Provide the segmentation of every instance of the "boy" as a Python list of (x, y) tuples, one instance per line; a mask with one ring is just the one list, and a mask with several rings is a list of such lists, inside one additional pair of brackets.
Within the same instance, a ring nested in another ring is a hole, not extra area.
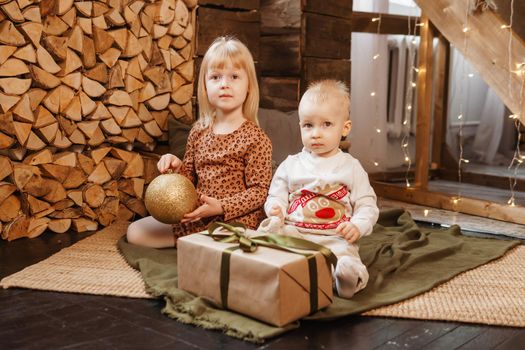
[(347, 136), (351, 129), (349, 117), (350, 100), (348, 88), (341, 81), (325, 80), (311, 85), (301, 99), (299, 106), (299, 118), (302, 142), (304, 147), (302, 152), (288, 157), (278, 168), (273, 178), (264, 208), (268, 218), (261, 223), (259, 230), (296, 236), (329, 247), (338, 258), (338, 262), (334, 272), (335, 285), (338, 295), (344, 298), (350, 298), (358, 291), (364, 288), (368, 281), (368, 273), (359, 256), (357, 242), (362, 236), (370, 234), (377, 220), (379, 211), (376, 202), (376, 196), (368, 180), (368, 175), (357, 160), (339, 149), (339, 143), (342, 136)]

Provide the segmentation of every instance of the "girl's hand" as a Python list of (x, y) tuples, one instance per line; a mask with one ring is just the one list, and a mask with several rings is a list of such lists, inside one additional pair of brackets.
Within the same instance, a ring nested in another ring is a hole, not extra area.
[(273, 205), (269, 211), (269, 217), (278, 217), (282, 224), (283, 222), (284, 224), (284, 217), (281, 208), (277, 205)]
[(338, 225), (337, 229), (336, 227), (336, 232), (341, 236), (346, 239), (348, 243), (351, 244), (355, 243), (361, 237), (361, 233), (357, 227), (353, 223), (346, 221)]
[(224, 211), (220, 202), (218, 199), (203, 195), (199, 199), (204, 203), (192, 212), (184, 215), (183, 220), (182, 218), (181, 223), (194, 222), (207, 217), (213, 216), (220, 215), (224, 213)]
[(173, 170), (174, 172), (178, 172), (178, 171), (182, 165), (182, 161), (179, 158), (172, 154), (167, 153), (163, 155), (160, 159), (157, 164), (158, 169), (162, 174), (168, 172), (169, 170)]

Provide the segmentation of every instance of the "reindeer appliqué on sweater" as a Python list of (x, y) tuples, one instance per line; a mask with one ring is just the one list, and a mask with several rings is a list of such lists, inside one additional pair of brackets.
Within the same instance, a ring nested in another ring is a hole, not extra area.
[(339, 184), (331, 185), (328, 184), (322, 187), (317, 185), (313, 190), (302, 189), (294, 194), (288, 209), (288, 215), (294, 217), (294, 225), (298, 227), (312, 229), (335, 229), (341, 222), (351, 220), (346, 214), (346, 209), (342, 199), (346, 197), (349, 193), (347, 187)]

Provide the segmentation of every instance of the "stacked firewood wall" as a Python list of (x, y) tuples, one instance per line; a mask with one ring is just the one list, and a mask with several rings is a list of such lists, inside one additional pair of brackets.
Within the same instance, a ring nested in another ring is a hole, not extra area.
[(194, 37), (196, 0), (159, 0), (155, 1), (127, 0), (77, 1), (69, 0), (13, 0), (0, 2), (0, 225), (2, 238), (10, 240), (25, 236), (36, 237), (47, 229), (56, 232), (93, 230), (108, 225), (117, 218), (126, 219), (147, 215), (142, 200), (145, 186), (156, 176), (156, 155), (152, 153), (158, 141), (167, 140), (167, 128), (169, 117), (189, 122), (193, 120), (192, 104), (194, 73)]

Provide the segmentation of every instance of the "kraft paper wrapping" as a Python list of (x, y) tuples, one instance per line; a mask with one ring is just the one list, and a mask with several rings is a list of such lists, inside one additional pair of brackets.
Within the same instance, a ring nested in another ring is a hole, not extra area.
[[(239, 249), (232, 253), (230, 264), (230, 274), (228, 296), (228, 309), (280, 327), (310, 314), (310, 283), (307, 260), (303, 255), (260, 246), (253, 252), (244, 252)], [(177, 239), (179, 277), (178, 275), (178, 288), (188, 291), (211, 301), (221, 307), (220, 275), (221, 259), (224, 250), (236, 244), (216, 242), (211, 237), (200, 234), (194, 234)], [(331, 271), (322, 254), (315, 252), (316, 257), (318, 276), (318, 308), (323, 308), (332, 303), (333, 295)]]

